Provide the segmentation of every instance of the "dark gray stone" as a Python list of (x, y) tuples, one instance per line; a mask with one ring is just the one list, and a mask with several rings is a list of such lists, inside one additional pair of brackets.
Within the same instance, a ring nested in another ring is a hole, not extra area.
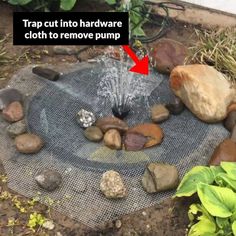
[(48, 191), (53, 191), (59, 187), (62, 181), (62, 178), (60, 173), (54, 170), (46, 169), (38, 173), (35, 177), (35, 179), (38, 185), (42, 188)]
[(185, 107), (183, 103), (180, 98), (176, 97), (170, 102), (171, 103), (166, 104), (166, 108), (168, 109), (170, 113), (174, 115), (178, 115), (178, 114), (182, 113)]

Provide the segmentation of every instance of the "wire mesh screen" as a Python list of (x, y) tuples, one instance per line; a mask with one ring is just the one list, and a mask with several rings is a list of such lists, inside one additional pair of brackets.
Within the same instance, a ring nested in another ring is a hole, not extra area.
[[(82, 128), (76, 122), (75, 115), (82, 108), (95, 112), (98, 117), (111, 114), (111, 104), (106, 101), (102, 101), (97, 94), (99, 83), (103, 73), (100, 65), (76, 64), (67, 69), (71, 72), (66, 73), (56, 82), (47, 81), (32, 74), (32, 67), (26, 67), (13, 77), (9, 86), (18, 89), (27, 95), (26, 104), (27, 123), (29, 132), (36, 133), (44, 139), (46, 145), (39, 153), (32, 155), (24, 155), (16, 152), (12, 141), (7, 135), (5, 129), (7, 125), (4, 121), (0, 121), (1, 143), (0, 151), (9, 180), (9, 187), (22, 194), (29, 197), (34, 197), (38, 191), (42, 191), (42, 196), (47, 196), (60, 202), (54, 208), (92, 227), (96, 226), (102, 222), (115, 219), (122, 215), (153, 205), (172, 195), (173, 191), (149, 195), (142, 188), (140, 181), (147, 162), (166, 162), (177, 166), (181, 177), (193, 166), (206, 164), (216, 145), (226, 137), (228, 133), (221, 124), (208, 125), (198, 120), (187, 110), (177, 116), (171, 116), (169, 120), (161, 124), (165, 136), (161, 145), (138, 152), (117, 151), (104, 147), (103, 143), (93, 143), (85, 139)], [(148, 98), (139, 97), (134, 103), (131, 112), (125, 121), (131, 126), (137, 123), (150, 122), (149, 106), (155, 103), (167, 103), (173, 95), (169, 89), (167, 77), (162, 77), (156, 73), (152, 72), (147, 83), (151, 83), (150, 87), (155, 88)], [(129, 193), (127, 199), (117, 200), (107, 200), (98, 189), (102, 172), (111, 169), (119, 171), (123, 177)], [(45, 167), (57, 170), (62, 174), (63, 180), (62, 186), (52, 193), (45, 192), (38, 188), (34, 180), (34, 175)]]

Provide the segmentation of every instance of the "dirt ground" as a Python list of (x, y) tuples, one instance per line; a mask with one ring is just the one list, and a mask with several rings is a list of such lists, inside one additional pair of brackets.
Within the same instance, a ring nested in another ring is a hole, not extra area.
[[(52, 210), (48, 211), (48, 207), (37, 203), (31, 211), (36, 211), (41, 213), (53, 220), (55, 227), (53, 230), (47, 230), (40, 228), (35, 232), (30, 231), (26, 226), (29, 213), (22, 214), (14, 205), (11, 197), (4, 200), (0, 200), (0, 236), (15, 235), (19, 236), (30, 235), (76, 236), (81, 236), (86, 235), (91, 236), (95, 235), (134, 236), (138, 235), (143, 236), (160, 236), (164, 235), (169, 236), (182, 236), (186, 234), (186, 228), (188, 223), (187, 212), (188, 202), (181, 201), (175, 202), (170, 199), (154, 206), (122, 217), (120, 221), (112, 222), (106, 222), (94, 230), (61, 214)], [(0, 66), (0, 88), (5, 87), (14, 73), (21, 68), (29, 64), (55, 64), (62, 65), (68, 62), (72, 63), (78, 61), (77, 57), (73, 55), (68, 56), (54, 55), (53, 53), (52, 46), (13, 46), (12, 41), (12, 15), (13, 9), (5, 3), (0, 2), (0, 38), (7, 37), (4, 45), (8, 62)], [(194, 40), (192, 36), (194, 30), (192, 26), (174, 22), (167, 34), (166, 37), (177, 40), (187, 45), (191, 44)], [(7, 181), (0, 180), (0, 194), (5, 191), (9, 193), (13, 196), (17, 196), (22, 202), (27, 202), (28, 199), (15, 193), (7, 187)], [(95, 56), (96, 48), (90, 47), (81, 54), (80, 60), (86, 60)], [(8, 226), (8, 220), (12, 217), (20, 221), (13, 226)], [(89, 11), (93, 6), (87, 5), (83, 6), (79, 6), (80, 11)], [(0, 165), (0, 176), (7, 176), (2, 165)]]

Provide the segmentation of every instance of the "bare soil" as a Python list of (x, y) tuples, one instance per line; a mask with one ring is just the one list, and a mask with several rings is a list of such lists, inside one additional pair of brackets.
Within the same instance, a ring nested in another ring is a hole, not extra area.
[[(10, 198), (5, 200), (0, 200), (0, 236), (15, 235), (19, 236), (30, 235), (77, 236), (81, 236), (86, 235), (91, 236), (95, 235), (128, 236), (134, 236), (138, 235), (143, 236), (165, 236), (182, 236), (186, 234), (186, 228), (188, 223), (187, 210), (189, 203), (184, 201), (175, 202), (169, 198), (160, 204), (123, 216), (120, 221), (112, 222), (106, 222), (94, 230), (61, 214), (52, 210), (48, 213), (48, 208), (44, 205), (40, 204), (36, 204), (32, 210), (39, 212), (53, 220), (55, 227), (53, 230), (47, 230), (40, 228), (35, 232), (30, 231), (26, 226), (28, 221), (29, 213), (20, 213), (18, 209), (14, 206)], [(3, 2), (0, 2), (0, 38), (7, 36), (5, 43), (6, 56), (8, 57), (9, 62), (0, 66), (0, 88), (5, 87), (14, 73), (21, 68), (29, 64), (55, 64), (63, 66), (67, 62), (73, 63), (79, 60), (75, 55), (54, 55), (51, 46), (13, 46), (12, 39), (12, 18), (13, 8)], [(193, 26), (175, 22), (174, 21), (172, 26), (167, 33), (166, 37), (180, 41), (186, 45), (191, 45), (194, 41), (194, 37), (192, 37), (194, 30)], [(7, 183), (0, 181), (0, 195), (4, 190), (19, 198), (22, 202), (26, 202), (28, 199), (18, 194), (7, 187)], [(86, 60), (95, 56), (94, 52), (98, 47), (90, 47), (81, 54), (81, 60)], [(90, 11), (94, 10), (94, 4), (84, 4), (84, 6), (82, 1), (78, 8), (81, 11)], [(11, 217), (18, 219), (20, 223), (11, 227), (6, 224)], [(0, 163), (0, 176), (6, 174), (2, 165)], [(104, 9), (101, 5), (100, 11)], [(152, 27), (147, 30), (151, 31)]]

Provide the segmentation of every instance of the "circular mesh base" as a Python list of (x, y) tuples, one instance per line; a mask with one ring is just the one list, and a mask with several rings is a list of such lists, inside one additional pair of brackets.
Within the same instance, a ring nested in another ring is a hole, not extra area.
[[(9, 86), (17, 89), (28, 95), (26, 112), (29, 131), (33, 132), (43, 137), (46, 144), (42, 151), (34, 155), (24, 155), (16, 152), (13, 142), (8, 136), (5, 129), (8, 124), (1, 120), (0, 125), (0, 154), (3, 159), (4, 166), (9, 178), (9, 187), (25, 196), (34, 197), (38, 191), (42, 191), (42, 197), (49, 197), (62, 202), (54, 208), (92, 227), (102, 222), (115, 219), (122, 215), (153, 205), (172, 195), (174, 191), (169, 191), (152, 195), (146, 193), (142, 188), (140, 182), (146, 163), (151, 161), (164, 162), (176, 165), (181, 177), (193, 166), (206, 164), (216, 145), (229, 135), (221, 124), (214, 124), (210, 125), (203, 123), (197, 119), (186, 109), (181, 115), (173, 116), (161, 125), (165, 135), (163, 143), (158, 146), (138, 152), (113, 151), (106, 148), (100, 143), (91, 143), (84, 138), (82, 130), (76, 122), (75, 114), (82, 108), (94, 111), (98, 116), (111, 115), (111, 106), (108, 101), (103, 103), (96, 93), (101, 73), (101, 65), (76, 64), (71, 67), (71, 73), (63, 75), (59, 81), (55, 82), (47, 81), (31, 74), (32, 67), (25, 68), (14, 76)], [(132, 108), (132, 112), (126, 119), (129, 126), (144, 122), (150, 122), (148, 105), (168, 102), (172, 95), (168, 87), (168, 77), (161, 77), (155, 73), (151, 73), (149, 82), (154, 83), (157, 87), (148, 99), (138, 99)], [(101, 176), (101, 172), (108, 169), (115, 169), (122, 173), (129, 192), (128, 198), (122, 200), (112, 201), (105, 198), (98, 189)], [(63, 182), (62, 187), (52, 193), (43, 192), (36, 184), (33, 177), (42, 168), (50, 168), (58, 170), (62, 174)], [(70, 197), (65, 202), (65, 196)]]

